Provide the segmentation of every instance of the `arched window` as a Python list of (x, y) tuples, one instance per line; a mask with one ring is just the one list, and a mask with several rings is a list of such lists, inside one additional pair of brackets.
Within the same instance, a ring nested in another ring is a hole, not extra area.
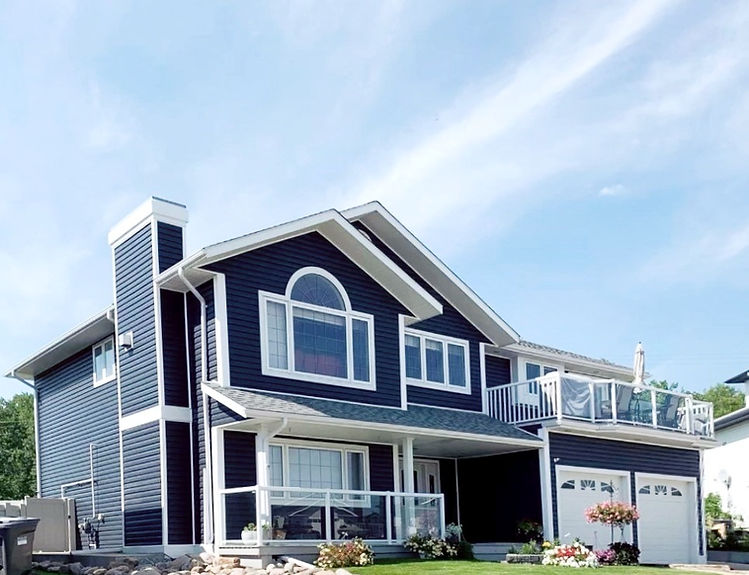
[(320, 268), (303, 268), (295, 273), (288, 282), (285, 295), (260, 292), (261, 323), (264, 324), (261, 337), (264, 374), (367, 388), (374, 388), (373, 337), (373, 317), (353, 310), (345, 290), (335, 277)]

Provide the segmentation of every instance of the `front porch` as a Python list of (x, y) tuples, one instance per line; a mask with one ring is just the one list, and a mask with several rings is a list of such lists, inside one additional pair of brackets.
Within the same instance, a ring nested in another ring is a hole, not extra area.
[[(360, 537), (382, 551), (386, 547), (396, 554), (403, 553), (402, 543), (414, 533), (444, 536), (446, 523), (462, 523), (475, 542), (506, 541), (482, 533), (514, 533), (518, 519), (499, 505), (493, 485), (504, 483), (503, 476), (513, 476), (515, 482), (536, 485), (536, 491), (528, 494), (528, 500), (540, 505), (538, 455), (541, 440), (481, 414), (419, 407), (411, 412), (366, 406), (367, 416), (380, 411), (402, 423), (430, 421), (432, 428), (386, 424), (326, 418), (299, 417), (295, 412), (299, 402), (325, 410), (334, 402), (304, 398), (285, 398), (280, 406), (275, 396), (273, 404), (285, 414), (265, 412), (212, 429), (213, 477), (212, 529), (216, 552), (252, 559), (314, 551), (317, 544)], [(528, 477), (518, 478), (511, 469), (520, 456), (531, 463)], [(442, 417), (447, 425), (460, 426), (460, 431), (435, 427)], [(356, 415), (358, 406), (346, 405), (349, 418)], [(258, 393), (244, 392), (256, 407)], [(254, 531), (242, 535), (245, 525), (254, 523)], [(473, 493), (478, 488), (484, 495)]]

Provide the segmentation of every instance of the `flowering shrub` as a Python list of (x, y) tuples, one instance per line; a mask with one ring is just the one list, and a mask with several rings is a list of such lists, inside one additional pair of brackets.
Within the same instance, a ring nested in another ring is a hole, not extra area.
[(592, 506), (586, 509), (585, 514), (586, 519), (589, 523), (598, 522), (607, 525), (621, 527), (630, 524), (639, 518), (639, 513), (635, 506), (623, 502), (615, 501), (607, 501)]
[(473, 545), (467, 541), (463, 535), (462, 525), (454, 523), (449, 523), (445, 529), (445, 540), (450, 544), (456, 546), (456, 557), (460, 559), (474, 560)]
[(458, 548), (456, 543), (452, 543), (440, 538), (429, 535), (421, 535), (415, 534), (408, 538), (404, 544), (404, 547), (409, 550), (418, 553), (421, 558), (428, 559), (443, 559), (456, 557), (458, 553)]
[(558, 545), (547, 549), (544, 553), (542, 564), (547, 565), (553, 565), (580, 568), (578, 567), (589, 567), (593, 568), (598, 567), (598, 560), (595, 553), (586, 548), (581, 542), (576, 541), (568, 545)]
[(640, 551), (638, 547), (632, 544), (624, 542), (617, 542), (610, 545), (610, 550), (614, 552), (616, 557), (615, 560), (615, 564), (620, 565), (637, 565), (639, 562)]
[(373, 563), (374, 554), (372, 549), (360, 538), (356, 538), (342, 543), (318, 544), (319, 555), (315, 563), (318, 567), (325, 569), (333, 569), (341, 567), (358, 566), (365, 566)]
[(599, 564), (602, 565), (612, 565), (616, 564), (616, 555), (615, 551), (609, 548), (609, 549), (595, 551), (596, 556)]

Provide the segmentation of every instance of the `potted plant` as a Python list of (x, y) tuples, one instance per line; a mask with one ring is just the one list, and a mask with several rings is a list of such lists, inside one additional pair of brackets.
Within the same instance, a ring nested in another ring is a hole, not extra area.
[(241, 535), (241, 539), (243, 543), (251, 543), (257, 541), (257, 529), (254, 523), (251, 522), (244, 526)]

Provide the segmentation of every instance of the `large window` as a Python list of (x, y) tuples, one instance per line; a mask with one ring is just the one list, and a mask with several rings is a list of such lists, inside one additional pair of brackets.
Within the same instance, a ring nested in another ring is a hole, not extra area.
[(111, 337), (93, 346), (92, 350), (93, 358), (93, 377), (94, 385), (100, 385), (115, 378), (115, 356), (114, 339)]
[[(272, 487), (293, 487), (313, 489), (354, 490), (363, 491), (368, 490), (368, 451), (366, 447), (300, 442), (273, 442), (270, 447), (270, 479)], [(273, 491), (273, 497), (295, 497), (294, 492), (288, 492), (285, 496), (283, 491)], [(347, 499), (358, 500), (360, 496), (348, 494)]]
[(525, 378), (528, 382), (528, 392), (534, 394), (538, 394), (538, 382), (534, 380), (544, 375), (558, 371), (560, 370), (557, 367), (525, 361)]
[(262, 332), (261, 345), (263, 372), (270, 375), (374, 389), (374, 345), (373, 316), (353, 311), (344, 288), (333, 276), (318, 268), (304, 268), (293, 275), (288, 284), (285, 296), (260, 291), (259, 297)]
[(404, 339), (403, 360), (405, 364), (405, 372), (408, 383), (411, 384), (464, 393), (470, 393), (469, 360), (469, 345), (467, 341), (405, 328), (404, 333)]

